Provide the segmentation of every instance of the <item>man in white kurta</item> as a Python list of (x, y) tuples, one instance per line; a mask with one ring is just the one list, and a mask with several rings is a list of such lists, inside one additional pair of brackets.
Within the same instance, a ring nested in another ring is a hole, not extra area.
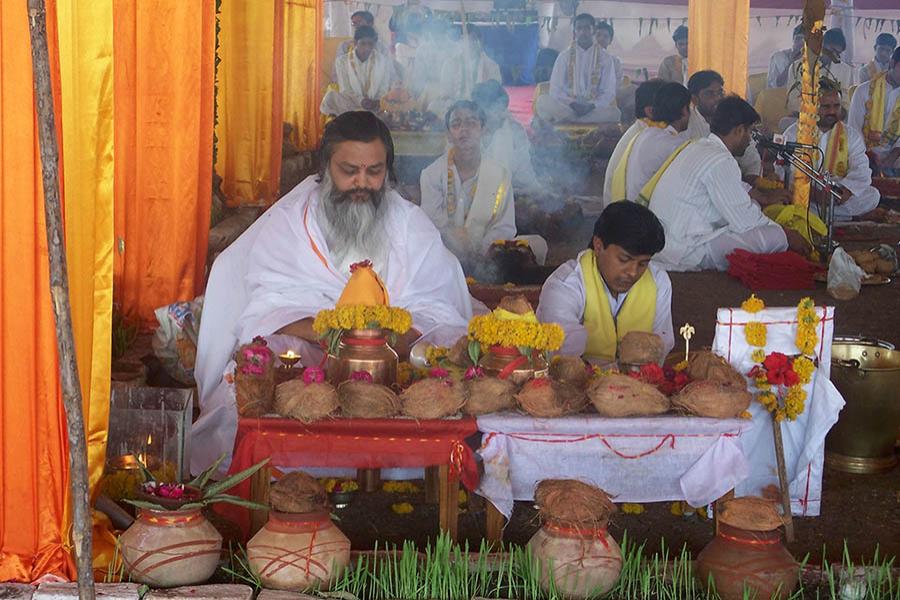
[[(665, 234), (659, 221), (646, 207), (622, 201), (606, 207), (596, 222), (590, 247), (556, 269), (545, 282), (541, 291), (537, 314), (539, 321), (558, 323), (566, 332), (560, 354), (582, 356), (593, 362), (604, 363), (615, 360), (615, 346), (629, 330), (653, 332), (663, 341), (664, 357), (674, 347), (674, 335), (671, 312), (672, 285), (665, 271), (650, 262), (652, 256), (665, 245)], [(608, 312), (609, 319), (599, 319), (596, 306), (589, 306), (593, 302), (599, 304), (601, 309)], [(586, 264), (597, 273), (585, 273)], [(598, 296), (603, 293), (605, 303)]]
[(337, 57), (335, 64), (337, 90), (328, 90), (321, 103), (320, 110), (323, 114), (335, 116), (348, 112), (362, 110), (374, 111), (379, 108), (381, 99), (390, 89), (391, 84), (395, 77), (394, 63), (376, 50), (377, 35), (371, 27), (362, 24), (355, 32), (355, 45), (353, 51)]
[[(820, 86), (818, 113), (819, 147), (824, 158), (823, 167), (836, 177), (836, 182), (843, 188), (841, 201), (836, 204), (834, 213), (836, 221), (848, 221), (871, 211), (879, 205), (880, 193), (871, 184), (871, 171), (863, 138), (855, 129), (845, 126), (841, 121), (842, 106), (839, 89), (829, 88), (824, 81)], [(793, 124), (783, 134), (788, 141), (795, 142), (797, 138), (797, 124)], [(780, 174), (784, 179), (786, 169), (780, 166)], [(829, 147), (833, 137), (837, 147)], [(787, 173), (788, 179), (794, 175), (792, 171)]]
[(435, 99), (430, 99), (428, 106), (430, 111), (439, 116), (443, 116), (452, 104), (461, 99), (469, 99), (475, 86), (479, 83), (491, 80), (502, 81), (499, 65), (484, 53), (480, 29), (470, 24), (467, 30), (468, 34), (461, 42), (462, 48), (456, 56), (445, 56), (440, 72), (440, 80), (438, 93)]
[[(900, 48), (896, 48), (893, 53), (889, 62), (889, 67), (885, 72), (877, 74), (874, 78), (859, 85), (853, 95), (848, 113), (847, 125), (861, 134), (867, 148), (882, 165), (887, 170), (893, 166), (888, 158), (893, 148), (898, 144), (900, 131)], [(874, 96), (881, 96), (883, 109), (876, 120)], [(895, 126), (899, 131), (892, 131)]]
[(801, 56), (805, 41), (804, 33), (802, 25), (799, 25), (793, 29), (793, 47), (777, 51), (771, 56), (767, 74), (767, 88), (776, 88), (785, 87), (787, 82), (789, 67)]
[(622, 114), (615, 105), (616, 91), (616, 79), (614, 62), (607, 52), (594, 43), (594, 18), (587, 14), (581, 14), (574, 19), (575, 37), (573, 44), (559, 54), (552, 70), (549, 93), (539, 96), (535, 104), (536, 116), (549, 123), (601, 123), (618, 122)]
[(861, 66), (858, 71), (857, 80), (858, 83), (863, 83), (870, 80), (880, 73), (887, 71), (890, 67), (890, 61), (892, 54), (897, 46), (897, 41), (895, 37), (889, 33), (881, 33), (876, 38), (874, 46), (874, 55), (873, 60)]
[[(855, 70), (850, 64), (841, 61), (841, 56), (846, 49), (846, 42), (842, 29), (828, 29), (823, 36), (823, 48), (819, 59), (821, 76), (835, 80), (840, 83), (844, 99), (848, 97), (848, 92), (855, 82)], [(795, 116), (799, 112), (802, 59), (798, 59), (790, 66), (786, 86), (789, 90), (787, 108)]]
[(678, 83), (685, 84), (688, 78), (687, 74), (688, 64), (688, 48), (689, 32), (688, 27), (684, 25), (680, 25), (673, 33), (672, 38), (676, 47), (677, 53), (664, 58), (659, 67), (657, 76), (663, 80)]
[(312, 320), (321, 309), (333, 308), (350, 276), (349, 265), (369, 258), (386, 287), (392, 305), (410, 311), (414, 327), (396, 345), (401, 356), (418, 338), (447, 346), (464, 334), (472, 305), (459, 263), (443, 245), (439, 233), (422, 210), (401, 197), (386, 184), (392, 160), (386, 149), (390, 143), (390, 132), (371, 112), (351, 112), (337, 117), (326, 127), (322, 143), (321, 183), (311, 176), (275, 204), (216, 260), (207, 286), (204, 317), (201, 324), (195, 373), (199, 388), (201, 414), (192, 432), (192, 471), (196, 473), (210, 465), (219, 455), (232, 452), (238, 418), (233, 387), (223, 376), (235, 348), (257, 336), (265, 336), (276, 354), (291, 349), (301, 352), (304, 365), (317, 365), (322, 354), (312, 327)]
[(754, 253), (773, 253), (790, 249), (805, 250), (805, 243), (797, 233), (783, 228), (767, 218), (746, 190), (748, 186), (742, 181), (739, 167), (734, 157), (743, 153), (749, 144), (752, 127), (759, 122), (759, 114), (745, 101), (735, 96), (720, 101), (712, 120), (712, 132), (707, 138), (695, 141), (680, 153), (662, 174), (651, 197), (649, 207), (658, 217), (666, 230), (666, 248), (653, 259), (669, 270), (686, 271), (710, 269), (726, 270), (728, 266), (727, 255), (738, 247)]

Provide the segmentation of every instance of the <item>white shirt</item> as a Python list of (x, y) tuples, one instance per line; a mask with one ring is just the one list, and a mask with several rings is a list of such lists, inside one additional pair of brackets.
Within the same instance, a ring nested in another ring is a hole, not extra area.
[[(854, 68), (844, 62), (832, 63), (826, 68), (820, 70), (821, 76), (826, 76), (835, 80), (840, 83), (844, 99), (848, 98), (848, 90), (853, 86), (855, 79), (855, 75)], [(796, 113), (799, 111), (800, 99), (800, 87), (798, 73), (803, 59), (798, 59), (789, 68), (788, 78), (786, 86), (789, 90), (787, 108), (792, 113)]]
[[(736, 158), (738, 164), (740, 168), (742, 176), (757, 176), (761, 175), (762, 165), (761, 158), (755, 143), (751, 141), (749, 146), (742, 156)], [(693, 103), (688, 124), (687, 132), (690, 138), (697, 140), (708, 137), (711, 133), (709, 124)]]
[(778, 85), (777, 79), (782, 76), (792, 64), (793, 60), (793, 49), (789, 48), (775, 52), (770, 59), (767, 77), (767, 88), (784, 87)]
[(499, 66), (482, 51), (475, 55), (472, 50), (464, 50), (454, 57), (445, 57), (441, 70), (440, 83), (441, 92), (439, 97), (448, 100), (452, 103), (459, 99), (469, 99), (475, 85), (492, 79), (502, 83), (502, 78)]
[[(857, 81), (861, 83), (867, 82), (871, 79), (871, 75), (869, 71), (869, 63), (865, 63), (858, 69)], [(870, 61), (875, 64), (878, 72), (883, 72), (888, 70), (889, 66), (889, 62), (881, 63), (876, 60)]]
[[(862, 136), (866, 117), (868, 110), (866, 106), (870, 98), (871, 88), (871, 80), (859, 85), (854, 93), (848, 112), (847, 124), (850, 128), (855, 130)], [(884, 125), (885, 131), (889, 127), (891, 114), (895, 105), (900, 99), (900, 86), (890, 89), (890, 83), (885, 83), (888, 87), (885, 102), (884, 113)], [(900, 142), (896, 139), (892, 145), (889, 140), (883, 138), (883, 144), (873, 150), (876, 154), (883, 157), (895, 146)]]
[(374, 49), (365, 62), (361, 62), (354, 52), (339, 56), (335, 62), (336, 82), (341, 93), (359, 100), (366, 98), (376, 100), (387, 94), (395, 74), (392, 61)]
[[(455, 165), (452, 166), (457, 205), (452, 218), (448, 213), (448, 152), (434, 162), (423, 170), (420, 176), (421, 207), (441, 233), (446, 243), (451, 239), (450, 233), (457, 228), (464, 227), (467, 214), (472, 204), (478, 174), (463, 182)], [(506, 171), (507, 183), (501, 205), (485, 232), (484, 237), (480, 240), (471, 240), (472, 244), (482, 253), (487, 253), (492, 242), (496, 240), (511, 240), (516, 237), (515, 210), (512, 187), (508, 171)], [(482, 157), (482, 166), (487, 162)]]
[(604, 207), (613, 202), (611, 190), (613, 176), (631, 139), (649, 127), (643, 119), (638, 119), (626, 130), (616, 145), (608, 162), (604, 180), (603, 195), (603, 203)]
[[(705, 244), (726, 232), (740, 234), (759, 227), (770, 226), (779, 230), (782, 228), (766, 217), (744, 189), (738, 164), (718, 135), (711, 134), (706, 138), (695, 142), (682, 151), (660, 178), (649, 206), (663, 224), (666, 234), (665, 249), (653, 258), (670, 270), (695, 270), (699, 268), (706, 254)], [(782, 231), (781, 237), (785, 242), (780, 251), (788, 247)]]
[[(588, 334), (584, 326), (584, 314), (586, 299), (583, 274), (580, 263), (581, 255), (592, 250), (585, 250), (575, 258), (560, 265), (547, 279), (542, 288), (538, 307), (536, 313), (539, 321), (556, 323), (563, 327), (566, 335), (559, 353), (565, 355), (581, 356), (585, 350)], [(664, 356), (668, 354), (674, 346), (674, 334), (671, 311), (672, 286), (668, 274), (660, 267), (651, 262), (649, 269), (656, 285), (657, 295), (653, 332), (663, 340)], [(614, 296), (603, 281), (604, 288), (614, 320), (627, 298), (627, 292)]]
[(626, 199), (636, 202), (641, 191), (644, 186), (656, 173), (670, 155), (682, 144), (691, 139), (686, 132), (679, 132), (670, 125), (664, 129), (656, 127), (648, 127), (638, 135), (635, 141), (626, 166)]
[[(600, 107), (610, 106), (616, 99), (616, 78), (614, 62), (607, 52), (595, 44), (583, 50), (578, 44), (574, 44), (559, 54), (552, 70), (550, 82), (550, 96), (568, 105), (576, 101), (590, 103)], [(575, 81), (574, 92), (569, 76), (569, 63), (573, 46), (575, 50), (575, 63), (573, 71)], [(591, 85), (594, 77), (598, 75), (596, 85)]]
[(494, 131), (488, 143), (483, 146), (483, 157), (503, 166), (511, 173), (514, 188), (518, 190), (533, 190), (541, 187), (533, 168), (531, 157), (531, 143), (523, 126), (507, 114), (498, 130)]
[(618, 89), (622, 87), (624, 78), (624, 72), (621, 60), (619, 57), (611, 54), (607, 51), (609, 55), (613, 62), (614, 69), (616, 81), (616, 88)]
[[(852, 192), (851, 198), (845, 203), (841, 205), (835, 205), (835, 219), (846, 221), (853, 217), (870, 211), (879, 205), (880, 198), (880, 192), (871, 185), (871, 171), (862, 135), (853, 128), (845, 127), (848, 141), (848, 157), (849, 161), (847, 175), (835, 181)], [(818, 145), (824, 156), (832, 130), (820, 134)], [(793, 124), (784, 132), (784, 136), (790, 141), (796, 141), (797, 131), (797, 124)], [(782, 167), (777, 167), (780, 176), (784, 178), (786, 169)]]

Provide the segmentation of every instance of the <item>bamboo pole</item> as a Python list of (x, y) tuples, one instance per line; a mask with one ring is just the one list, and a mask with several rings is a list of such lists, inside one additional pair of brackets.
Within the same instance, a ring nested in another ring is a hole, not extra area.
[(37, 113), (47, 238), (49, 250), (50, 291), (55, 320), (61, 384), (66, 419), (69, 451), (70, 489), (73, 506), (73, 520), (72, 541), (75, 549), (79, 596), (80, 600), (94, 600), (95, 596), (92, 562), (92, 520), (90, 508), (87, 466), (86, 438), (69, 300), (67, 270), (59, 193), (58, 152), (46, 30), (46, 16), (44, 0), (27, 0), (32, 56), (36, 108)]
[(785, 526), (785, 535), (786, 539), (789, 543), (795, 540), (789, 488), (789, 482), (787, 477), (781, 423), (773, 418), (772, 420), (777, 467), (783, 512), (783, 518)]

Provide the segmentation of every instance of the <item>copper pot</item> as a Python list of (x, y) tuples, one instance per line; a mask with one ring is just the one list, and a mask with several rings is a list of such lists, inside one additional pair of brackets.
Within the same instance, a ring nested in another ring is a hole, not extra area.
[(518, 386), (533, 378), (542, 378), (548, 376), (548, 363), (540, 352), (533, 352), (530, 360), (513, 347), (492, 346), (479, 360), (479, 366), (483, 368), (486, 374), (504, 379), (508, 379)]
[(390, 387), (397, 382), (398, 355), (388, 344), (385, 329), (352, 329), (344, 332), (336, 352), (328, 355), (326, 367), (327, 380), (335, 386), (350, 379), (353, 373), (362, 371), (370, 374), (374, 383)]

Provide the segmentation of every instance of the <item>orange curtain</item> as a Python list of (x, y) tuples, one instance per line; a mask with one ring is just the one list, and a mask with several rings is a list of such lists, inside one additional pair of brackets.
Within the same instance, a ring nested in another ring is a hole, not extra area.
[[(66, 544), (65, 508), (68, 482), (67, 446), (58, 370), (55, 330), (49, 292), (49, 271), (34, 98), (27, 7), (25, 2), (0, 2), (0, 581), (31, 581), (50, 572), (67, 578), (75, 575)], [(47, 3), (51, 67), (59, 82), (53, 2)]]
[(747, 91), (749, 22), (749, 10), (750, 0), (689, 0), (689, 73), (710, 69), (719, 72), (724, 78), (726, 91), (744, 97)]
[(203, 293), (211, 200), (215, 22), (215, 1), (116, 0), (112, 6), (115, 107), (115, 297), (126, 316), (136, 318), (144, 327), (156, 327), (155, 308)]
[(229, 0), (222, 3), (220, 18), (218, 88), (218, 107), (216, 172), (223, 178), (222, 188), (229, 205), (267, 205), (278, 199), (283, 123), (283, 104), (284, 0)]
[(322, 0), (285, 0), (284, 31), (284, 121), (293, 125), (291, 141), (301, 149), (310, 150), (317, 148), (321, 133), (322, 121), (319, 109), (320, 101), (321, 70), (319, 66), (322, 57), (324, 24), (323, 5)]

